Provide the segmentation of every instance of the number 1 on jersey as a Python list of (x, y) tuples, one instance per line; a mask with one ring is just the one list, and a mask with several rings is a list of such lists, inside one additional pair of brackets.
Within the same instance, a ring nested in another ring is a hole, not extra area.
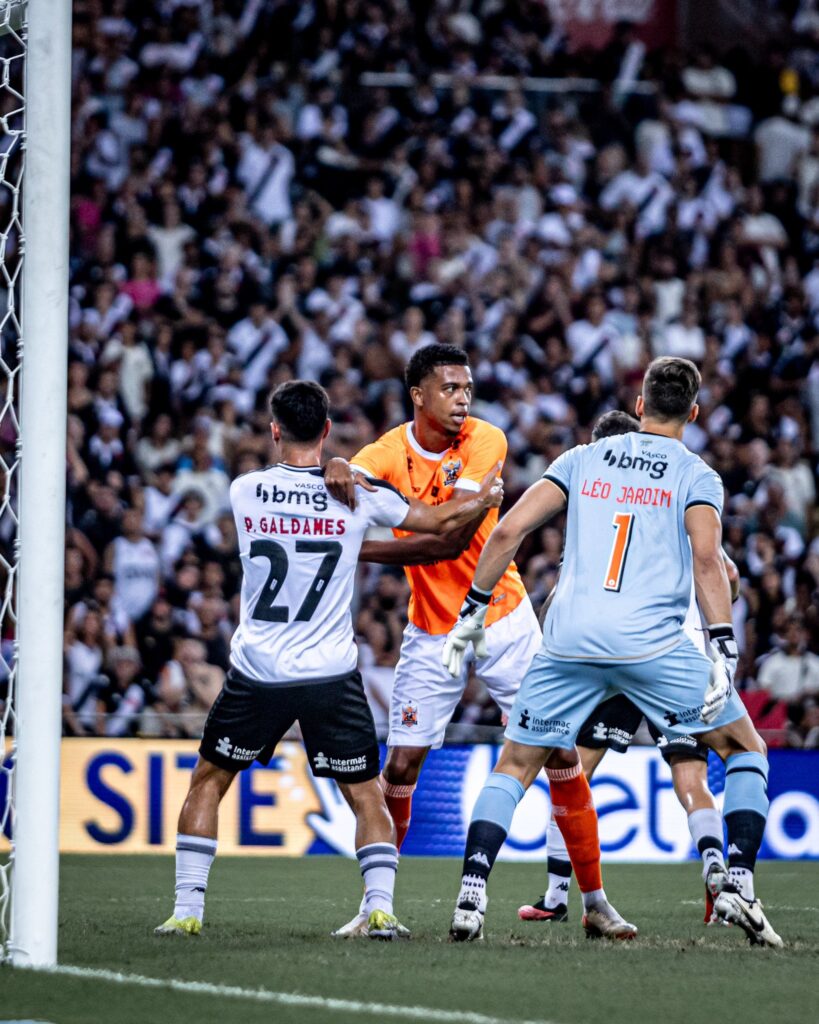
[(604, 583), (604, 589), (615, 592), (620, 592), (626, 558), (631, 540), (634, 517), (634, 513), (616, 513), (613, 518), (613, 526), (615, 530), (615, 537)]

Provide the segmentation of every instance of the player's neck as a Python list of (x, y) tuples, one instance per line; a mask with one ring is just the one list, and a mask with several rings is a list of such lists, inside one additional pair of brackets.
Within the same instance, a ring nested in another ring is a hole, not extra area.
[(640, 431), (643, 433), (648, 433), (671, 438), (682, 442), (685, 423), (658, 421), (643, 416), (640, 423)]
[(430, 453), (439, 453), (447, 451), (451, 446), (455, 438), (444, 432), (433, 424), (416, 416), (412, 425), (412, 431), (416, 440), (421, 448)]
[(278, 462), (297, 467), (313, 467), (320, 466), (322, 445), (304, 445), (288, 443), (279, 443)]

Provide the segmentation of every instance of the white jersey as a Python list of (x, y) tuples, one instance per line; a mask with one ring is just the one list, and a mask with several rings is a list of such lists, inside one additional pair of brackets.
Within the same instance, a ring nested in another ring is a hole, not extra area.
[(328, 495), (319, 467), (293, 467), (283, 463), (237, 477), (231, 485), (230, 498), (238, 535), (243, 572), (239, 625), (231, 642), (231, 663), (235, 670), (253, 681), (272, 684), (323, 680), (348, 674), (356, 668), (357, 656), (350, 610), (359, 553), (367, 529), (372, 526), (399, 527), (409, 512), (407, 500), (391, 486), (375, 480), (376, 493), (357, 488), (355, 512)]
[(142, 617), (152, 605), (159, 591), (160, 562), (155, 546), (149, 539), (144, 537), (134, 542), (127, 540), (124, 536), (114, 539), (113, 560), (114, 592), (116, 605), (133, 621)]

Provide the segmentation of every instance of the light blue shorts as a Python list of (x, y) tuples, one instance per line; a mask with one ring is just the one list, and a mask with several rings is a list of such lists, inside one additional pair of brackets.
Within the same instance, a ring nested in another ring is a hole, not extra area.
[(638, 663), (590, 663), (557, 659), (541, 651), (534, 657), (517, 694), (505, 735), (510, 740), (532, 746), (571, 748), (582, 725), (601, 701), (618, 693), (625, 694), (662, 733), (670, 738), (699, 733), (726, 725), (744, 716), (745, 708), (735, 690), (717, 720), (708, 725), (702, 722), (700, 714), (710, 676), (711, 661), (686, 638), (677, 648), (654, 659)]

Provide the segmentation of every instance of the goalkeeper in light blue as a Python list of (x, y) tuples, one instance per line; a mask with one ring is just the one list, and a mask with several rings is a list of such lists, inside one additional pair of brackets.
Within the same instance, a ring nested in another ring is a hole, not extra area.
[[(738, 655), (732, 627), (730, 589), (721, 551), (722, 484), (716, 473), (681, 443), (684, 427), (698, 415), (699, 372), (689, 360), (668, 357), (655, 360), (648, 368), (636, 409), (642, 429), (571, 449), (560, 456), (499, 523), (483, 550), (467, 600), (445, 646), (444, 659), (451, 671), (457, 670), (468, 642), (481, 642), (484, 617), (495, 585), (525, 536), (565, 509), (567, 518), (563, 568), (545, 623), (542, 646), (525, 675), (510, 716), (505, 745), (494, 774), (518, 781), (518, 801), (554, 749), (572, 749), (581, 725), (603, 699), (623, 693), (668, 737), (695, 734), (726, 762), (724, 812), (728, 841), (728, 867), (722, 858), (722, 822), (714, 809), (701, 837), (715, 853), (706, 882), (713, 895), (718, 916), (743, 928), (753, 944), (782, 945), (754, 896), (753, 873), (768, 811), (766, 749), (732, 686)], [(497, 787), (490, 786), (478, 800), (467, 843), (462, 894), (453, 921), (453, 938), (472, 938), (482, 929), (472, 917), (480, 910), (471, 845), (482, 852), (484, 884), (495, 858), (484, 833), (498, 840), (497, 816), (490, 807)], [(697, 598), (710, 638), (711, 658), (699, 652), (682, 629), (691, 598), (692, 574)], [(485, 820), (494, 822), (494, 830), (481, 827)]]

